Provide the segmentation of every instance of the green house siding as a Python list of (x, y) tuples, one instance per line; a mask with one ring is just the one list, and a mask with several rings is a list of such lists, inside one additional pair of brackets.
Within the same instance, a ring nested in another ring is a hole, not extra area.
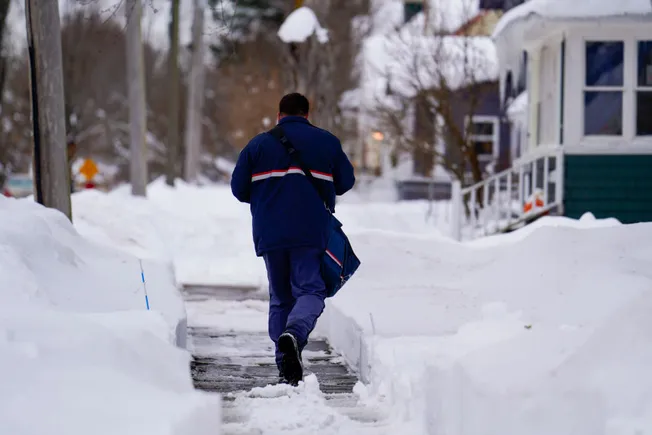
[(598, 218), (614, 217), (624, 223), (633, 223), (645, 221), (652, 221), (652, 155), (566, 155), (564, 159), (565, 178), (564, 189), (564, 215), (573, 218), (578, 218), (586, 212), (591, 212)]

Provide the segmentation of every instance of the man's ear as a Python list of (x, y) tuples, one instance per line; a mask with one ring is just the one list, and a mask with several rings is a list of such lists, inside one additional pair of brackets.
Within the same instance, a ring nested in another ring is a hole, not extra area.
[(278, 113), (277, 114), (277, 124), (280, 122), (281, 116), (280, 112)]

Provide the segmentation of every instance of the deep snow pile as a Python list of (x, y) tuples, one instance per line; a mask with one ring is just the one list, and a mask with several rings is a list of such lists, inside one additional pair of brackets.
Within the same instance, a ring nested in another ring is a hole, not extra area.
[(419, 425), (416, 433), (501, 434), (618, 434), (647, 433), (652, 427), (652, 379), (647, 368), (652, 362), (652, 351), (643, 344), (652, 339), (649, 316), (644, 315), (652, 306), (652, 276), (648, 265), (652, 259), (652, 223), (588, 229), (571, 228), (561, 220), (561, 226), (544, 226), (519, 239), (512, 235), (503, 243), (484, 248), (436, 239), (373, 233), (351, 237), (364, 263), (358, 274), (337, 297), (331, 300), (320, 328), (369, 381), (368, 400), (389, 402), (395, 418)]
[(27, 199), (19, 200), (0, 197), (0, 337), (0, 425), (6, 434), (88, 434), (216, 434), (219, 423), (219, 398), (194, 391), (188, 370), (189, 354), (176, 346), (175, 328), (185, 319), (185, 311), (168, 266), (162, 263), (144, 261), (151, 311), (146, 310), (138, 259), (115, 250), (97, 246), (80, 237), (66, 218), (58, 212), (44, 208)]

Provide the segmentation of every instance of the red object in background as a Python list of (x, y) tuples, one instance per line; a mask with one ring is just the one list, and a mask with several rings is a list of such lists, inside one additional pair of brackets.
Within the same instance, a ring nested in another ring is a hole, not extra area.
[(3, 189), (3, 192), (2, 192), (4, 196), (8, 197), (12, 197), (11, 193), (6, 189)]
[(87, 189), (92, 189), (96, 187), (95, 183), (91, 182), (93, 181), (89, 181), (87, 182), (86, 182), (84, 187)]

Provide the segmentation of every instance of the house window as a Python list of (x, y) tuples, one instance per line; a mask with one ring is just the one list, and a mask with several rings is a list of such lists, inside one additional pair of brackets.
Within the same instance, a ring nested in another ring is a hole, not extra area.
[(619, 136), (623, 134), (623, 102), (624, 80), (624, 42), (620, 41), (586, 41), (585, 55), (584, 118), (584, 134), (588, 136), (592, 135), (607, 136)]
[(409, 22), (413, 17), (422, 12), (423, 12), (424, 6), (423, 4), (424, 0), (404, 0), (404, 23)]
[(638, 41), (637, 81), (636, 94), (636, 134), (639, 136), (648, 136), (652, 135), (652, 41)]
[(490, 116), (475, 116), (470, 117), (470, 127), (469, 124), (469, 117), (465, 118), (469, 134), (469, 142), (475, 151), (479, 160), (491, 160), (497, 156), (498, 151), (499, 125), (499, 121), (498, 117)]

